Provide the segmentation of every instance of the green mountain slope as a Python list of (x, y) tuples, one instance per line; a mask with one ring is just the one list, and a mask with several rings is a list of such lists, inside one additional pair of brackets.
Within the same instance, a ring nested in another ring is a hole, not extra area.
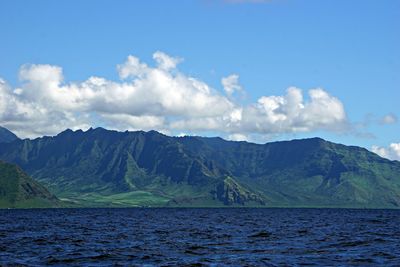
[(56, 207), (60, 205), (59, 200), (40, 184), (25, 174), (20, 168), (13, 164), (10, 164), (0, 161), (0, 208), (27, 208), (50, 207)]
[(400, 203), (400, 162), (387, 160), (362, 148), (331, 143), (319, 138), (270, 143), (263, 145), (259, 145), (242, 142), (230, 142), (222, 140), (198, 138), (185, 138), (185, 142), (189, 145), (194, 143), (192, 139), (200, 140), (195, 147), (191, 147), (204, 158), (213, 158), (221, 166), (230, 170), (232, 176), (239, 177), (239, 181), (259, 190), (268, 197), (272, 206), (318, 206), (341, 207), (398, 207)]
[(67, 130), (54, 137), (45, 137), (32, 140), (20, 140), (0, 146), (0, 158), (17, 164), (35, 178), (44, 184), (59, 197), (75, 201), (87, 206), (240, 206), (353, 207), (376, 207), (397, 208), (400, 204), (400, 162), (386, 160), (362, 148), (331, 143), (318, 138), (269, 143), (263, 145), (244, 142), (227, 141), (219, 138), (185, 137), (169, 137), (154, 131), (146, 132), (119, 132), (96, 128), (84, 132)]

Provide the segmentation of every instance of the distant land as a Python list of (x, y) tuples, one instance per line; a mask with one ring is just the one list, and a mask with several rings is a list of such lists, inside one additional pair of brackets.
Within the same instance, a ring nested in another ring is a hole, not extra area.
[(352, 208), (400, 208), (400, 162), (387, 160), (363, 148), (338, 144), (316, 138), (259, 144), (229, 141), (216, 137), (170, 137), (155, 131), (118, 132), (99, 128), (82, 131), (67, 130), (55, 136), (21, 140), (5, 128), (0, 128), (0, 159), (5, 162), (0, 162), (0, 207), (41, 207), (45, 206), (106, 207), (325, 207)]

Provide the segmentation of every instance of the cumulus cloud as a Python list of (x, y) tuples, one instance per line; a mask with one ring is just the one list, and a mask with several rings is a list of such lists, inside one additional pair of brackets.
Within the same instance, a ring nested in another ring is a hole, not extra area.
[(125, 63), (122, 64), (117, 66), (117, 68), (119, 75), (121, 79), (125, 79), (130, 77), (132, 78), (139, 77), (145, 74), (148, 70), (148, 68), (146, 64), (140, 62), (139, 58), (135, 57), (136, 56), (129, 55)]
[(234, 93), (237, 92), (242, 92), (242, 87), (239, 83), (239, 77), (237, 74), (233, 74), (231, 75), (230, 75), (221, 79), (221, 83), (223, 86), (223, 88), (227, 95), (230, 96)]
[(257, 103), (245, 108), (243, 112), (239, 127), (246, 130), (246, 132), (271, 133), (305, 132), (320, 129), (324, 130), (341, 131), (347, 129), (347, 123), (346, 114), (342, 103), (336, 98), (330, 95), (322, 89), (312, 89), (308, 91), (309, 100), (305, 102), (301, 88), (290, 87), (285, 96), (264, 96), (258, 99)]
[(172, 57), (160, 51), (158, 51), (153, 54), (153, 59), (156, 61), (159, 68), (168, 71), (176, 68), (176, 66), (183, 60), (180, 58)]
[(396, 160), (400, 161), (400, 143), (392, 143), (388, 146), (390, 147), (386, 147), (372, 146), (371, 150), (375, 153), (382, 157), (387, 158), (392, 160)]
[(16, 132), (21, 137), (32, 137), (55, 134), (67, 128), (75, 129), (101, 126), (121, 130), (148, 130), (153, 129), (172, 134), (183, 132), (212, 132), (236, 140), (243, 140), (250, 134), (260, 134), (304, 132), (316, 130), (341, 131), (346, 129), (347, 122), (345, 110), (341, 101), (320, 88), (310, 90), (305, 95), (301, 89), (294, 87), (289, 88), (284, 96), (262, 96), (254, 103), (245, 105), (232, 102), (230, 97), (234, 92), (243, 91), (237, 73), (221, 79), (226, 96), (199, 79), (179, 71), (178, 66), (182, 60), (159, 51), (153, 54), (154, 66), (148, 65), (135, 56), (130, 55), (125, 62), (116, 67), (121, 81), (113, 81), (93, 76), (82, 82), (69, 82), (64, 80), (62, 67), (47, 65), (23, 65), (19, 71), (20, 85), (14, 88), (7, 84), (6, 80), (0, 79), (0, 124)]

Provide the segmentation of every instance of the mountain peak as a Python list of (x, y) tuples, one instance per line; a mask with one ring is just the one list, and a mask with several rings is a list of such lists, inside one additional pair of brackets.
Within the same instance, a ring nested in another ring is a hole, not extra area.
[(0, 126), (0, 143), (9, 143), (15, 140), (17, 140), (19, 139), (16, 135), (6, 128)]
[(93, 132), (106, 131), (110, 131), (112, 130), (108, 130), (102, 127), (94, 127), (96, 128), (91, 127), (85, 132)]
[(58, 136), (61, 135), (73, 133), (74, 131), (68, 128), (67, 129), (59, 133)]

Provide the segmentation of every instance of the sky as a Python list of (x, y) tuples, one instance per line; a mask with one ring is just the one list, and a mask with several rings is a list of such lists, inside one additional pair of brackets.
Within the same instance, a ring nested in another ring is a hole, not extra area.
[(318, 136), (334, 142), (364, 147), (390, 159), (400, 159), (400, 0), (215, 0), (181, 1), (75, 0), (43, 1), (2, 0), (0, 4), (0, 124), (24, 138), (54, 135), (68, 128), (75, 130), (96, 127), (120, 130), (156, 130), (169, 135), (191, 135), (218, 136), (232, 140), (244, 140), (260, 143)]

